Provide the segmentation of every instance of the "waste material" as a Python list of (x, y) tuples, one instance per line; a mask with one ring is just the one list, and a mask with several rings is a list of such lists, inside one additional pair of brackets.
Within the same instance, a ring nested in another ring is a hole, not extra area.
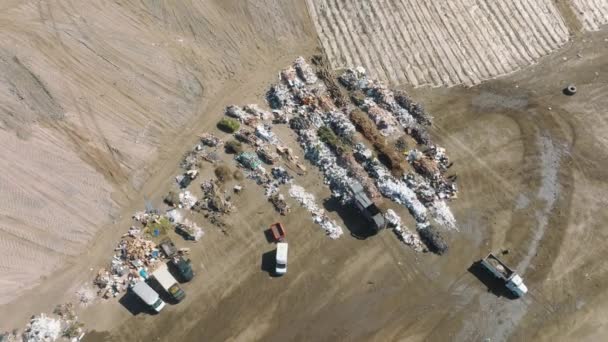
[(288, 204), (287, 204), (283, 195), (276, 193), (269, 197), (269, 201), (272, 203), (275, 208), (281, 215), (285, 215), (290, 212), (291, 209)]
[(297, 201), (302, 206), (308, 210), (312, 215), (313, 221), (321, 226), (329, 237), (333, 239), (337, 239), (343, 234), (343, 230), (336, 222), (332, 220), (326, 215), (324, 210), (318, 207), (315, 200), (314, 195), (307, 192), (301, 186), (295, 185), (291, 185), (289, 191), (289, 195)]
[(33, 342), (48, 342), (57, 340), (62, 332), (61, 321), (57, 319), (51, 318), (42, 313), (42, 314), (33, 317), (30, 321), (26, 327), (23, 337), (24, 341)]
[(255, 119), (255, 117), (236, 105), (231, 105), (226, 108), (225, 114), (231, 117), (235, 118), (242, 123), (247, 124), (252, 123)]
[(258, 104), (250, 104), (243, 107), (243, 110), (247, 113), (252, 115), (258, 119), (263, 121), (270, 120), (273, 118), (273, 114), (267, 111), (261, 109), (256, 105)]
[(401, 219), (394, 210), (388, 209), (385, 214), (385, 218), (389, 225), (402, 242), (414, 249), (415, 251), (422, 252), (427, 251), (425, 246), (416, 233), (412, 233), (405, 225), (402, 225)]
[(180, 192), (179, 195), (179, 203), (178, 207), (181, 208), (191, 209), (196, 203), (198, 199), (189, 191), (187, 189), (186, 191)]
[(220, 146), (222, 143), (221, 139), (212, 134), (208, 133), (202, 133), (200, 137), (202, 144), (207, 145), (205, 146), (213, 147)]
[(278, 184), (287, 184), (292, 182), (293, 181), (293, 177), (289, 174), (287, 170), (282, 167), (273, 167), (271, 171), (272, 176), (280, 183)]
[(318, 79), (312, 67), (308, 64), (304, 58), (300, 56), (294, 62), (295, 68), (299, 77), (303, 80), (308, 84), (312, 84), (317, 83)]
[(257, 156), (257, 155), (251, 152), (243, 152), (239, 154), (238, 154), (235, 159), (244, 167), (253, 170), (259, 169), (261, 166), (261, 162)]
[(263, 125), (261, 124), (257, 126), (256, 125), (255, 133), (256, 135), (268, 143), (275, 145), (278, 144), (278, 140), (276, 136), (272, 131), (271, 133), (271, 126), (267, 124)]
[(416, 227), (422, 241), (428, 246), (431, 251), (440, 255), (446, 253), (448, 249), (448, 245), (443, 238), (440, 232), (432, 226), (429, 225), (425, 227), (423, 226)]

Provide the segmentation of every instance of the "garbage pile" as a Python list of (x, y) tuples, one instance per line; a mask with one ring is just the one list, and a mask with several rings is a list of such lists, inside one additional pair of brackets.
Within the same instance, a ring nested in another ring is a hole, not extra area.
[(324, 183), (329, 185), (333, 197), (338, 198), (343, 205), (352, 200), (352, 195), (349, 190), (349, 184), (352, 184), (354, 180), (349, 176), (347, 170), (338, 165), (336, 155), (329, 149), (325, 143), (321, 142), (314, 130), (300, 130), (298, 133), (298, 140), (305, 152), (305, 156), (312, 164), (317, 166), (323, 173), (324, 177)]
[(258, 147), (264, 145), (264, 144), (263, 140), (256, 135), (255, 132), (246, 129), (242, 129), (237, 132), (233, 134), (237, 140), (247, 144), (254, 147)]
[(268, 146), (262, 146), (264, 147), (259, 147), (255, 150), (259, 158), (264, 162), (270, 165), (274, 164), (278, 161), (280, 156), (275, 152), (271, 150), (272, 149)]
[(246, 113), (250, 114), (256, 118), (263, 121), (271, 120), (273, 118), (273, 114), (267, 111), (261, 109), (256, 105), (258, 104), (251, 104), (244, 106), (243, 109)]
[(214, 135), (209, 133), (205, 133), (201, 134), (200, 139), (203, 145), (211, 147), (215, 147), (220, 146), (223, 144), (222, 140)]
[(403, 181), (396, 179), (390, 172), (377, 158), (373, 158), (370, 150), (360, 143), (354, 146), (355, 155), (362, 165), (375, 180), (378, 188), (382, 195), (390, 199), (399, 204), (405, 205), (416, 220), (418, 224), (426, 225), (428, 221), (426, 208), (418, 199), (415, 192)]
[(211, 211), (222, 214), (226, 214), (232, 212), (234, 208), (233, 204), (229, 201), (225, 195), (219, 188), (216, 183), (210, 180), (206, 180), (201, 183), (201, 188), (203, 191), (203, 198), (195, 203), (193, 210), (198, 212), (207, 211)]
[(317, 83), (318, 79), (314, 71), (310, 65), (306, 62), (304, 58), (300, 56), (294, 62), (295, 68), (299, 77), (307, 84), (312, 84)]
[(184, 191), (179, 193), (179, 203), (178, 207), (181, 208), (191, 209), (196, 203), (198, 200), (190, 191), (186, 190)]
[(271, 126), (267, 124), (261, 124), (256, 126), (255, 132), (256, 136), (257, 136), (266, 142), (272, 144), (278, 144), (278, 140), (276, 136), (272, 131), (271, 133)]
[(62, 331), (62, 324), (61, 320), (48, 317), (43, 313), (33, 317), (28, 324), (23, 334), (23, 340), (30, 342), (39, 342), (56, 341), (59, 337)]
[(437, 197), (441, 199), (449, 199), (456, 198), (457, 194), (457, 188), (453, 177), (445, 177), (445, 172), (450, 166), (448, 158), (445, 155), (445, 150), (436, 146), (432, 146), (424, 153), (415, 149), (410, 151), (407, 158), (409, 162), (419, 174), (425, 177), (430, 185), (435, 191)]
[(260, 168), (261, 168), (261, 162), (260, 160), (255, 153), (249, 152), (243, 152), (239, 154), (238, 154), (235, 158), (243, 167), (252, 170), (256, 170)]
[(257, 121), (255, 117), (251, 114), (248, 113), (240, 107), (235, 105), (231, 105), (226, 108), (225, 113), (228, 116), (235, 118), (242, 123), (249, 125), (253, 125)]
[(362, 107), (367, 113), (370, 118), (376, 125), (378, 129), (383, 136), (391, 136), (398, 132), (397, 123), (395, 119), (391, 113), (378, 106), (374, 101), (368, 98), (367, 100), (366, 98)]
[(422, 242), (419, 237), (416, 233), (412, 233), (405, 225), (402, 225), (401, 219), (394, 210), (388, 209), (385, 214), (385, 218), (387, 222), (389, 227), (391, 227), (400, 240), (418, 252), (423, 252), (427, 250), (425, 246)]
[(297, 201), (302, 206), (308, 210), (312, 215), (313, 221), (321, 226), (329, 237), (333, 239), (339, 238), (343, 233), (342, 228), (325, 214), (325, 211), (317, 206), (315, 199), (313, 195), (305, 191), (305, 189), (297, 185), (291, 185), (289, 191), (289, 195)]

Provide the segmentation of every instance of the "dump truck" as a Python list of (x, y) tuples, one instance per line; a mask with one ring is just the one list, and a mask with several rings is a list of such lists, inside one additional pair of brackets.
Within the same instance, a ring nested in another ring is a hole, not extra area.
[(522, 279), (518, 274), (511, 269), (505, 264), (496, 256), (491, 253), (489, 255), (480, 261), (481, 266), (487, 270), (491, 273), (497, 278), (503, 281), (506, 287), (511, 293), (517, 297), (521, 297), (527, 293), (527, 288)]
[(168, 270), (167, 265), (163, 263), (150, 275), (155, 279), (158, 284), (162, 286), (169, 295), (177, 302), (179, 302), (185, 298), (185, 293), (179, 286), (177, 281), (171, 274)]
[(287, 265), (288, 247), (288, 243), (286, 242), (279, 242), (278, 244), (277, 242), (276, 257), (276, 264), (275, 273), (278, 275), (282, 275), (286, 273), (287, 271)]
[(159, 312), (165, 307), (165, 302), (160, 298), (159, 294), (155, 291), (144, 281), (140, 281), (135, 284), (131, 289), (142, 301), (150, 307), (157, 312)]
[(377, 232), (386, 227), (386, 222), (383, 214), (374, 202), (373, 203), (365, 193), (362, 185), (358, 182), (354, 182), (350, 185), (350, 189), (352, 193), (355, 206), (372, 225), (373, 229)]

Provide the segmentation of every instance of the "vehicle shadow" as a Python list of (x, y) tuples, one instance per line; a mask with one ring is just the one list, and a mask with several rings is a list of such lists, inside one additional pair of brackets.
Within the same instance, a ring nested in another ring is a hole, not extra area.
[(268, 244), (276, 242), (272, 233), (272, 231), (271, 229), (268, 229), (264, 230), (264, 232), (265, 238)]
[(155, 312), (151, 309), (134, 293), (130, 289), (119, 299), (119, 303), (128, 311), (134, 316), (135, 316), (141, 313), (155, 314)]
[(495, 277), (486, 269), (482, 266), (480, 261), (476, 261), (469, 267), (468, 271), (473, 275), (486, 286), (489, 292), (498, 297), (504, 297), (513, 300), (519, 298), (506, 288), (504, 281), (501, 280)]
[(280, 275), (277, 275), (275, 271), (276, 261), (276, 250), (272, 250), (262, 254), (261, 261), (261, 269), (263, 272), (267, 272), (269, 276), (273, 277), (277, 277)]
[(377, 234), (374, 228), (372, 228), (371, 224), (367, 221), (354, 205), (344, 205), (340, 204), (338, 199), (334, 198), (328, 198), (323, 203), (324, 208), (329, 212), (335, 212), (343, 221), (346, 227), (350, 232), (351, 236), (360, 240), (364, 240)]

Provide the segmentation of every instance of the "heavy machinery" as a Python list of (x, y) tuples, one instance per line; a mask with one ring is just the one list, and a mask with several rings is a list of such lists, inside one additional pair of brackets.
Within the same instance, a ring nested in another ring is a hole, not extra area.
[(511, 293), (517, 297), (521, 297), (526, 294), (528, 290), (521, 277), (493, 254), (491, 253), (480, 261), (480, 265), (491, 273), (497, 278), (503, 281), (506, 287)]
[(372, 225), (373, 229), (377, 232), (386, 227), (386, 222), (383, 214), (377, 206), (369, 198), (365, 193), (362, 185), (358, 182), (354, 182), (350, 185), (350, 189), (352, 193), (355, 206)]

